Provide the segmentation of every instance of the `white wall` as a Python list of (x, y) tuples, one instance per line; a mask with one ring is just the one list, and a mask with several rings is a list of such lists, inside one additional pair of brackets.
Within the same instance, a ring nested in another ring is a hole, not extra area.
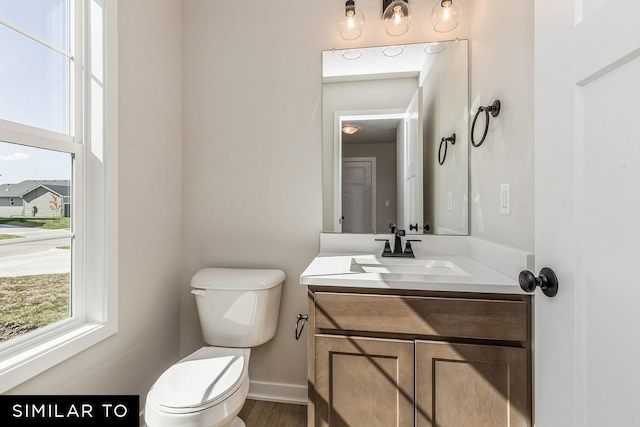
[[(469, 97), (468, 84), (460, 84), (468, 81), (468, 44), (462, 41), (448, 44), (447, 49), (435, 56), (424, 76), (422, 84), (423, 132), (423, 188), (430, 188), (434, 191), (424, 191), (424, 223), (430, 225), (433, 233), (440, 234), (456, 234), (465, 235), (469, 233), (468, 198), (468, 101)], [(447, 143), (447, 148), (441, 148), (441, 139), (456, 133), (456, 144)], [(452, 209), (448, 209), (448, 193), (451, 193)], [(445, 159), (442, 165), (439, 164), (439, 155)]]
[[(303, 11), (306, 17), (322, 16), (322, 2), (312, 2), (296, 7), (280, 2), (238, 1), (222, 4), (205, 0), (184, 0), (184, 47), (183, 66), (184, 116), (184, 198), (184, 270), (181, 293), (182, 303), (181, 354), (185, 355), (202, 345), (200, 330), (194, 300), (189, 291), (189, 279), (200, 267), (225, 267), (281, 268), (287, 277), (283, 290), (280, 320), (275, 338), (251, 352), (250, 377), (253, 382), (273, 382), (306, 386), (306, 338), (295, 342), (293, 325), (297, 313), (306, 313), (306, 289), (299, 285), (299, 275), (318, 251), (322, 212), (321, 198), (320, 91), (320, 43), (314, 39), (315, 21), (294, 19), (294, 10)], [(241, 26), (230, 20), (230, 16), (242, 16)], [(299, 389), (304, 397), (307, 390)], [(291, 22), (292, 27), (281, 25)]]
[[(488, 106), (497, 98), (503, 103), (499, 117), (491, 118), (488, 135), (482, 146), (475, 148), (470, 146), (471, 218), (471, 235), (530, 252), (534, 251), (534, 154), (533, 51), (533, 0), (504, 1), (476, 0), (471, 3), (470, 23), (471, 39), (470, 45), (471, 59), (471, 122), (480, 105)], [(511, 183), (511, 215), (499, 214), (500, 186), (504, 183)], [(477, 124), (476, 136), (479, 141), (484, 129), (484, 117), (480, 117)]]
[[(117, 334), (10, 391), (17, 394), (139, 394), (143, 401), (148, 390), (159, 374), (177, 359), (179, 339), (179, 296), (182, 209), (181, 202), (181, 0), (127, 0), (119, 2), (119, 257), (119, 330)], [(155, 209), (149, 214), (145, 214), (145, 206), (159, 206), (163, 209)]]
[[(469, 37), (466, 20), (455, 32), (444, 35), (437, 34), (420, 20), (428, 20), (431, 4), (414, 2), (414, 24), (405, 36), (394, 38), (385, 35), (381, 19), (381, 2), (374, 0), (357, 0), (367, 19), (364, 35), (351, 43), (340, 39), (335, 25), (344, 10), (344, 0), (329, 0), (295, 3), (242, 0), (222, 4), (208, 0), (184, 0), (184, 50), (183, 54), (184, 98), (184, 182), (184, 258), (181, 296), (182, 300), (181, 354), (187, 354), (202, 344), (195, 304), (189, 292), (189, 279), (200, 268), (213, 266), (282, 268), (286, 274), (279, 328), (275, 339), (252, 351), (250, 370), (251, 381), (282, 383), (306, 387), (306, 332), (298, 343), (294, 340), (293, 327), (296, 313), (306, 313), (306, 289), (299, 285), (299, 276), (319, 250), (319, 235), (322, 230), (322, 116), (321, 51), (336, 48), (359, 47)], [(239, 25), (229, 17), (241, 17)]]

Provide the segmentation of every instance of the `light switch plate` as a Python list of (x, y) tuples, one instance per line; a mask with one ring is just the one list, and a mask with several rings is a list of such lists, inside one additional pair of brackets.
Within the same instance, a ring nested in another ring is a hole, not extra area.
[(510, 215), (511, 203), (511, 199), (510, 184), (506, 183), (500, 185), (500, 214)]

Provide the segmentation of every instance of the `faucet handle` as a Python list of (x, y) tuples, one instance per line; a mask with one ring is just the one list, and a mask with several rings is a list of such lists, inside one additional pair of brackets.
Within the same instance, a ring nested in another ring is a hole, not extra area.
[(388, 254), (391, 254), (392, 252), (390, 245), (390, 243), (388, 239), (375, 239), (375, 241), (384, 241), (385, 243), (383, 251), (382, 256), (384, 256)]
[(413, 257), (415, 257), (411, 244), (411, 242), (421, 242), (421, 240), (415, 239), (407, 239), (406, 242), (404, 253), (404, 254), (409, 255), (410, 255)]

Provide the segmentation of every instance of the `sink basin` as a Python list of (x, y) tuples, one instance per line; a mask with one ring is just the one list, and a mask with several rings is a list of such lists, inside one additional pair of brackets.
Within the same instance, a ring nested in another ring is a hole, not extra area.
[(401, 258), (352, 258), (351, 263), (350, 271), (360, 273), (399, 274), (433, 275), (444, 276), (469, 276), (469, 274), (452, 262), (447, 260), (432, 260)]

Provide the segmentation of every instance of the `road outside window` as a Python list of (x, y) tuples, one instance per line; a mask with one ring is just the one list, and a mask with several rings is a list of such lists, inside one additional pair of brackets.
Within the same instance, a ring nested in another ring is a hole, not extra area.
[(0, 344), (30, 332), (72, 317), (71, 286), (72, 233), (71, 226), (71, 155), (54, 151), (0, 142), (0, 308)]

